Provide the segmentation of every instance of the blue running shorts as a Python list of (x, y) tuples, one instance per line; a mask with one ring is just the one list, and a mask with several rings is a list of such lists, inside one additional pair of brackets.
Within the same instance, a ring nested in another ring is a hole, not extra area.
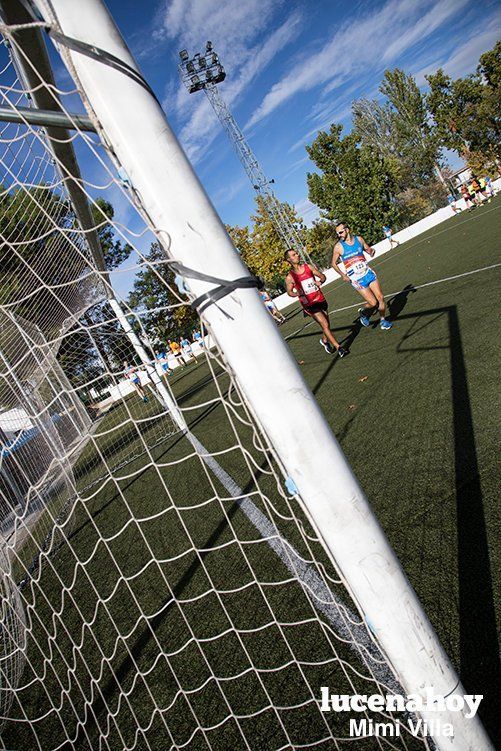
[(350, 280), (352, 284), (355, 288), (360, 287), (364, 288), (368, 288), (370, 284), (376, 280), (377, 278), (376, 274), (369, 268), (364, 276), (356, 280)]

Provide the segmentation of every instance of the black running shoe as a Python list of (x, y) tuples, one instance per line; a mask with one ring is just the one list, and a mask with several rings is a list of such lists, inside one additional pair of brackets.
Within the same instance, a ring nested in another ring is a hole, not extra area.
[(320, 339), (319, 342), (324, 349), (328, 354), (332, 354), (334, 353), (334, 349), (330, 342)]
[(348, 355), (349, 353), (349, 351), (341, 347), (339, 347), (337, 351), (339, 357), (342, 358)]

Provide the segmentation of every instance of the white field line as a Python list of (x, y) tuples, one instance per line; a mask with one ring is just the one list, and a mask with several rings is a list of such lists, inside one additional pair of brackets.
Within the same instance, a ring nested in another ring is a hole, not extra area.
[(401, 690), (386, 661), (371, 638), (364, 623), (358, 623), (360, 619), (344, 604), (339, 601), (313, 568), (303, 560), (293, 546), (282, 537), (279, 531), (245, 494), (233, 479), (208, 452), (198, 439), (189, 430), (185, 435), (207, 466), (231, 495), (237, 499), (238, 505), (267, 543), (282, 561), (291, 574), (302, 583), (314, 607), (326, 617), (339, 637), (346, 642), (379, 681), (394, 691)]
[[(435, 285), (465, 277), (471, 275), (494, 269), (501, 266), (501, 263), (496, 263), (491, 265), (467, 272), (418, 285), (413, 285), (409, 288), (405, 288), (397, 292), (390, 293), (384, 296), (388, 299), (396, 297), (403, 292), (409, 291), (410, 292), (426, 287)], [(355, 308), (359, 308), (363, 302), (361, 297), (356, 303), (346, 306), (328, 311), (329, 315), (331, 315)], [(309, 321), (286, 337), (285, 338), (287, 341), (303, 330), (314, 323), (314, 321)]]

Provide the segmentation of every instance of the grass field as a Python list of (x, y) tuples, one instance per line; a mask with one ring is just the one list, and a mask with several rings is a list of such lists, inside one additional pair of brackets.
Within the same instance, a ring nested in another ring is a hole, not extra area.
[[(94, 444), (89, 444), (74, 467), (81, 495), (63, 529), (70, 544), (58, 546), (57, 555), (43, 556), (24, 590), (29, 628), (29, 661), (3, 737), (4, 747), (20, 751), (39, 747), (78, 748), (224, 749), (337, 748), (330, 735), (347, 737), (347, 722), (317, 712), (315, 701), (323, 684), (340, 693), (377, 693), (369, 680), (357, 677), (352, 667), (367, 673), (328, 617), (321, 617), (303, 588), (234, 498), (246, 495), (330, 587), (342, 604), (351, 607), (323, 550), (295, 504), (285, 494), (280, 476), (254, 429), (226, 371), (214, 360), (189, 367), (172, 378), (172, 388), (192, 432), (242, 491), (230, 493), (179, 432), (169, 436), (157, 403), (151, 399), (138, 424), (139, 402), (134, 394), (101, 421)], [(455, 217), (374, 261), (395, 325), (389, 332), (357, 324), (358, 295), (340, 280), (326, 287), (333, 331), (352, 353), (343, 361), (329, 355), (318, 345), (319, 330), (293, 305), (286, 312), (288, 320), (280, 329), (346, 454), (410, 580), (469, 693), (485, 694), (481, 714), (492, 735), (496, 729), (497, 628), (500, 618), (497, 435), (499, 353), (496, 294), (501, 268), (501, 196), (490, 204)], [(93, 483), (100, 475), (98, 456), (117, 469), (107, 482)], [(339, 747), (372, 751), (375, 740), (339, 741)], [(33, 545), (23, 548), (26, 566), (33, 557)], [(413, 739), (395, 748), (423, 748)], [(194, 731), (194, 712), (204, 730)], [(61, 705), (57, 716), (49, 709)]]

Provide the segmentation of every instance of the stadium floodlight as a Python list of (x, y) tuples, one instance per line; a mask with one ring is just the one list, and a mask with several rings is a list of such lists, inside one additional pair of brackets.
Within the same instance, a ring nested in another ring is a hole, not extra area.
[(275, 180), (267, 180), (260, 165), (226, 104), (219, 94), (217, 85), (225, 80), (226, 74), (211, 41), (207, 41), (204, 54), (197, 52), (191, 60), (183, 57), (179, 69), (181, 78), (190, 93), (204, 90), (219, 120), (226, 131), (241, 162), (254, 188), (263, 201), (265, 209), (283, 241), (285, 248), (298, 250), (311, 265), (312, 261), (298, 231), (280, 202), (269, 187)]
[(226, 76), (223, 66), (219, 63), (219, 59), (217, 55), (213, 50), (212, 42), (207, 42), (204, 54), (197, 52), (190, 60), (187, 50), (183, 50), (179, 53), (181, 60), (179, 67), (181, 78), (190, 93), (202, 90), (222, 82)]

